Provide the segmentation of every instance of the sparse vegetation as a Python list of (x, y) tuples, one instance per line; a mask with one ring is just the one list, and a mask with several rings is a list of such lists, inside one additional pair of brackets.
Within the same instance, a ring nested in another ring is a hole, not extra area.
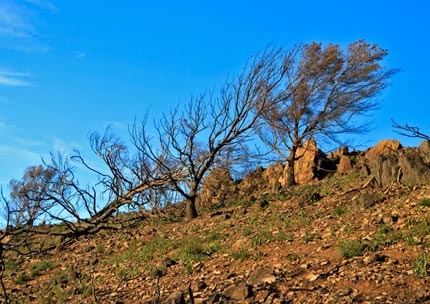
[(426, 276), (430, 274), (430, 256), (425, 254), (421, 253), (417, 258), (414, 263), (413, 268), (414, 274), (417, 275)]
[(343, 257), (348, 259), (356, 256), (360, 256), (366, 247), (366, 246), (361, 240), (357, 239), (347, 239), (349, 240), (340, 241), (338, 246), (341, 254)]

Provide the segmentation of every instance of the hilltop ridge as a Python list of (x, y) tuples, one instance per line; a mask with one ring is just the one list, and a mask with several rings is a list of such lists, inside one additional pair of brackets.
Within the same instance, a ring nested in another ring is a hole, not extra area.
[[(7, 253), (4, 280), (12, 303), (262, 303), (423, 303), (430, 301), (430, 222), (429, 145), (424, 142), (417, 148), (405, 148), (397, 141), (383, 141), (364, 152), (348, 152), (346, 148), (327, 155), (316, 149), (306, 149), (299, 165), (304, 178), (299, 185), (287, 188), (282, 185), (282, 174), (285, 167), (281, 164), (252, 172), (240, 182), (234, 182), (225, 170), (214, 170), (203, 186), (199, 203), (204, 213), (188, 223), (181, 220), (182, 210), (180, 206), (175, 206), (133, 226), (119, 231), (101, 231), (96, 234), (83, 236), (68, 244), (62, 244), (60, 240), (52, 241), (55, 249), (27, 258), (13, 252)], [(42, 242), (47, 240), (41, 237), (28, 242)]]

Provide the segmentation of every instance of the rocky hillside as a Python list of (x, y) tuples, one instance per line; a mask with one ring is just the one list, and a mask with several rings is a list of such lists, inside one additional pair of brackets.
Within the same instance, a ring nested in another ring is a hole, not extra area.
[(14, 252), (7, 253), (4, 281), (12, 303), (350, 303), (430, 303), (430, 147), (425, 141), (419, 148), (403, 148), (398, 141), (384, 141), (365, 152), (349, 152), (345, 148), (326, 156), (311, 142), (300, 161), (299, 185), (288, 189), (283, 186), (284, 165), (280, 164), (265, 169), (260, 168), (239, 182), (234, 182), (226, 170), (216, 169), (201, 191), (200, 208), (207, 211), (192, 222), (156, 217), (127, 229), (116, 231), (104, 231), (81, 238), (67, 245), (62, 245), (61, 240), (42, 238), (28, 241), (38, 243), (50, 241), (55, 248), (27, 259)]

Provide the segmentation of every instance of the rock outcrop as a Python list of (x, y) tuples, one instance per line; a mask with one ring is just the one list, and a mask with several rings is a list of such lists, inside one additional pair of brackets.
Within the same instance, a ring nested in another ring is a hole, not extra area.
[(426, 151), (426, 144), (422, 144), (419, 148), (403, 148), (398, 140), (383, 140), (374, 147), (368, 150), (365, 155), (369, 169), (381, 186), (386, 187), (393, 183), (401, 183), (407, 185), (414, 185), (421, 184), (426, 180), (430, 178), (430, 168), (429, 164), (426, 160), (426, 155), (428, 155)]
[[(325, 153), (318, 149), (317, 145), (314, 139), (312, 138), (306, 142), (297, 150), (296, 155), (297, 159), (295, 163), (295, 179), (296, 183), (301, 184), (305, 184), (315, 179), (320, 179), (326, 176), (327, 174), (334, 173), (336, 169), (335, 163), (327, 157)], [(286, 176), (288, 168), (288, 163), (285, 167), (285, 169), (283, 178), (280, 183), (284, 186), (286, 182)]]

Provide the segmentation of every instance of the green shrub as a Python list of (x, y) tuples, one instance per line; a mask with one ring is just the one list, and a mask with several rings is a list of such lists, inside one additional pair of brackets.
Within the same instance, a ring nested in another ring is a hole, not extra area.
[(40, 276), (42, 271), (52, 269), (56, 267), (57, 265), (47, 260), (42, 260), (42, 261), (35, 263), (30, 266), (31, 270), (30, 276), (33, 278), (39, 276)]
[(355, 239), (349, 239), (351, 240), (340, 241), (339, 243), (339, 247), (341, 255), (345, 258), (350, 258), (361, 255), (364, 250), (367, 246), (360, 241), (361, 240)]
[(335, 208), (333, 212), (333, 216), (337, 216), (337, 217), (342, 215), (346, 213), (346, 209), (344, 207), (340, 206), (339, 206)]
[(14, 282), (15, 284), (20, 285), (31, 280), (31, 277), (27, 274), (22, 274), (18, 275), (18, 276)]
[(247, 249), (245, 248), (243, 248), (237, 252), (233, 252), (232, 255), (232, 257), (236, 260), (244, 261), (245, 260), (249, 257), (249, 253)]
[(424, 254), (420, 254), (415, 261), (413, 266), (413, 270), (415, 275), (421, 275), (425, 276), (429, 274), (430, 272), (430, 256)]
[(425, 198), (421, 199), (417, 205), (418, 206), (426, 207), (430, 207), (430, 199), (428, 198)]

